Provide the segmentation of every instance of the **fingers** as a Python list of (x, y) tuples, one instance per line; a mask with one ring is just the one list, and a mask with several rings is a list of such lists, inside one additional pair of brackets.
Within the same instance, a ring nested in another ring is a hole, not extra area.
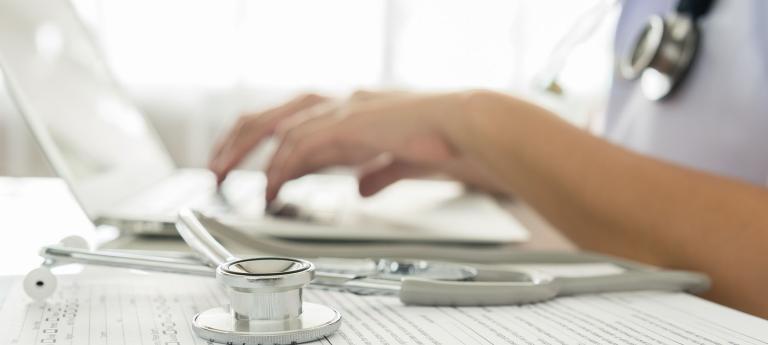
[(298, 97), (287, 103), (261, 113), (241, 117), (232, 128), (216, 146), (208, 165), (210, 170), (216, 174), (217, 182), (220, 183), (230, 171), (242, 161), (252, 149), (256, 146), (266, 137), (272, 134), (281, 121), (299, 112), (326, 102), (327, 98), (313, 94), (309, 94)]
[[(299, 142), (304, 142), (311, 140), (320, 144), (319, 139), (323, 139), (322, 135), (312, 138), (309, 137), (314, 132), (326, 127), (328, 122), (333, 120), (330, 118), (317, 116), (312, 118), (305, 119), (304, 122), (294, 125), (289, 128), (281, 128), (278, 134), (280, 140), (280, 144), (271, 159), (267, 168), (267, 190), (268, 200), (272, 200), (269, 196), (275, 184), (281, 184), (277, 181), (285, 180), (282, 176), (285, 170), (284, 167), (287, 160), (294, 152)], [(330, 151), (326, 149), (320, 153)]]
[(400, 161), (392, 161), (384, 166), (369, 172), (364, 173), (360, 178), (359, 183), (359, 191), (362, 196), (367, 197), (375, 194), (390, 185), (402, 179), (423, 176), (431, 171), (429, 168)]
[[(336, 104), (312, 116), (303, 115), (284, 122), (284, 128), (279, 129), (280, 144), (269, 165), (266, 197), (268, 202), (274, 200), (281, 186), (287, 181), (329, 166), (340, 165), (352, 166), (367, 162), (383, 153), (391, 154), (394, 159), (413, 164), (433, 166), (456, 158), (457, 152), (434, 127), (434, 120), (451, 105), (444, 105), (442, 99), (434, 96), (420, 98), (414, 95), (398, 93), (382, 93), (358, 92), (345, 102)], [(394, 166), (364, 180), (361, 192), (369, 196), (399, 178), (417, 171), (398, 166)]]
[(331, 117), (318, 116), (310, 119), (284, 132), (280, 137), (280, 143), (269, 164), (267, 171), (267, 179), (268, 183), (266, 194), (267, 201), (274, 200), (283, 184), (289, 180), (331, 164), (341, 164), (340, 154), (335, 144), (337, 134), (333, 124), (336, 120)]
[(218, 184), (222, 181), (231, 169), (241, 162), (245, 155), (257, 145), (266, 134), (269, 129), (267, 123), (262, 123), (262, 119), (246, 116), (240, 118), (233, 128), (229, 132), (216, 148), (208, 165), (210, 170), (216, 175)]
[(280, 144), (269, 165), (267, 172), (268, 183), (266, 197), (268, 202), (274, 200), (283, 184), (290, 180), (331, 166), (344, 165), (356, 165), (367, 161), (376, 156), (376, 152), (359, 142), (352, 142), (351, 137), (347, 134), (348, 129), (339, 113), (339, 108), (332, 109), (321, 115), (312, 117), (280, 134)]
[(397, 90), (384, 91), (357, 90), (350, 95), (348, 101), (351, 102), (364, 102), (369, 101), (402, 98), (413, 94), (409, 92)]

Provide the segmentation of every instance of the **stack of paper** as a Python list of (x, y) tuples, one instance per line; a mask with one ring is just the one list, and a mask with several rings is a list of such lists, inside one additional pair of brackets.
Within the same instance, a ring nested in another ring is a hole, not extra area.
[[(608, 294), (562, 298), (549, 302), (531, 305), (483, 308), (421, 307), (403, 306), (396, 297), (365, 297), (342, 293), (307, 289), (306, 300), (330, 305), (340, 310), (343, 316), (343, 325), (337, 334), (316, 343), (326, 344), (768, 344), (768, 322), (685, 294), (653, 292)], [(137, 274), (122, 270), (110, 270), (108, 274), (87, 274), (60, 276), (59, 287), (55, 296), (45, 303), (33, 303), (23, 292), (17, 280), (5, 299), (0, 315), (0, 344), (6, 344), (207, 344), (193, 334), (190, 323), (192, 316), (202, 310), (225, 303), (225, 298), (213, 279), (157, 274)]]

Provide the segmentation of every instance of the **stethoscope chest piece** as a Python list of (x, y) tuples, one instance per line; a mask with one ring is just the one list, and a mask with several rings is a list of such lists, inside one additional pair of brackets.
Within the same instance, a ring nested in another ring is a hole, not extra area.
[(694, 20), (689, 16), (682, 14), (673, 14), (664, 19), (660, 16), (652, 16), (645, 28), (638, 38), (633, 50), (621, 66), (621, 73), (627, 79), (639, 78), (642, 92), (649, 100), (660, 100), (665, 98), (669, 95), (682, 83), (695, 58), (699, 43), (699, 33)]
[(314, 265), (304, 260), (288, 258), (270, 257), (254, 258), (230, 261), (219, 266), (216, 273), (218, 279), (225, 287), (230, 298), (230, 305), (226, 307), (218, 307), (201, 312), (193, 318), (193, 327), (196, 334), (202, 338), (213, 342), (227, 344), (289, 344), (313, 341), (333, 334), (341, 326), (341, 314), (331, 307), (302, 301), (302, 289), (311, 282), (314, 276)]
[(621, 63), (621, 74), (627, 79), (639, 78), (641, 91), (649, 99), (655, 101), (665, 99), (677, 89), (682, 84), (696, 57), (700, 40), (699, 19), (708, 13), (716, 0), (679, 0), (675, 12), (664, 17), (657, 15), (652, 16), (639, 36), (629, 54)]

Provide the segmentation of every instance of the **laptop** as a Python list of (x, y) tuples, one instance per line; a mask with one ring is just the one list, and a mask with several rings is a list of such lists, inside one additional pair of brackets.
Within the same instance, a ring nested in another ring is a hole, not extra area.
[(226, 181), (218, 194), (213, 174), (205, 169), (181, 169), (176, 166), (152, 125), (119, 87), (72, 5), (63, 0), (0, 0), (0, 67), (11, 95), (37, 141), (58, 175), (66, 181), (85, 212), (94, 223), (113, 225), (128, 233), (164, 235), (175, 234), (173, 224), (178, 210), (183, 207), (196, 208), (224, 223), (255, 234), (291, 239), (347, 241), (390, 241), (493, 244), (525, 241), (529, 235), (524, 228), (492, 198), (483, 194), (467, 193), (458, 183), (442, 181), (401, 181), (372, 199), (358, 197), (355, 177), (342, 175), (312, 175), (288, 183), (279, 197), (283, 205), (275, 212), (265, 212), (264, 198), (265, 178), (261, 172), (234, 171)]

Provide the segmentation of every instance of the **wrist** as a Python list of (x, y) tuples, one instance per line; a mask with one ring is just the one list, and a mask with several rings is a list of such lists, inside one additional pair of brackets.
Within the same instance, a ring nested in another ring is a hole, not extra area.
[(478, 154), (478, 145), (482, 146), (483, 139), (489, 139), (488, 136), (500, 130), (508, 131), (512, 129), (505, 126), (502, 130), (499, 126), (499, 117), (505, 117), (504, 122), (515, 121), (509, 118), (517, 114), (513, 102), (521, 102), (513, 98), (497, 92), (486, 90), (471, 90), (452, 94), (451, 110), (449, 114), (449, 118), (442, 122), (444, 126), (445, 133), (449, 140), (459, 151), (473, 156)]
[(517, 169), (538, 159), (541, 153), (532, 153), (538, 150), (547, 148), (551, 143), (544, 138), (553, 137), (548, 134), (552, 129), (552, 123), (557, 117), (550, 112), (532, 103), (502, 93), (490, 91), (471, 91), (462, 95), (460, 116), (458, 116), (450, 130), (450, 139), (458, 151), (465, 156), (477, 161), (479, 165), (486, 166), (493, 170), (498, 169), (507, 170), (513, 166)]

